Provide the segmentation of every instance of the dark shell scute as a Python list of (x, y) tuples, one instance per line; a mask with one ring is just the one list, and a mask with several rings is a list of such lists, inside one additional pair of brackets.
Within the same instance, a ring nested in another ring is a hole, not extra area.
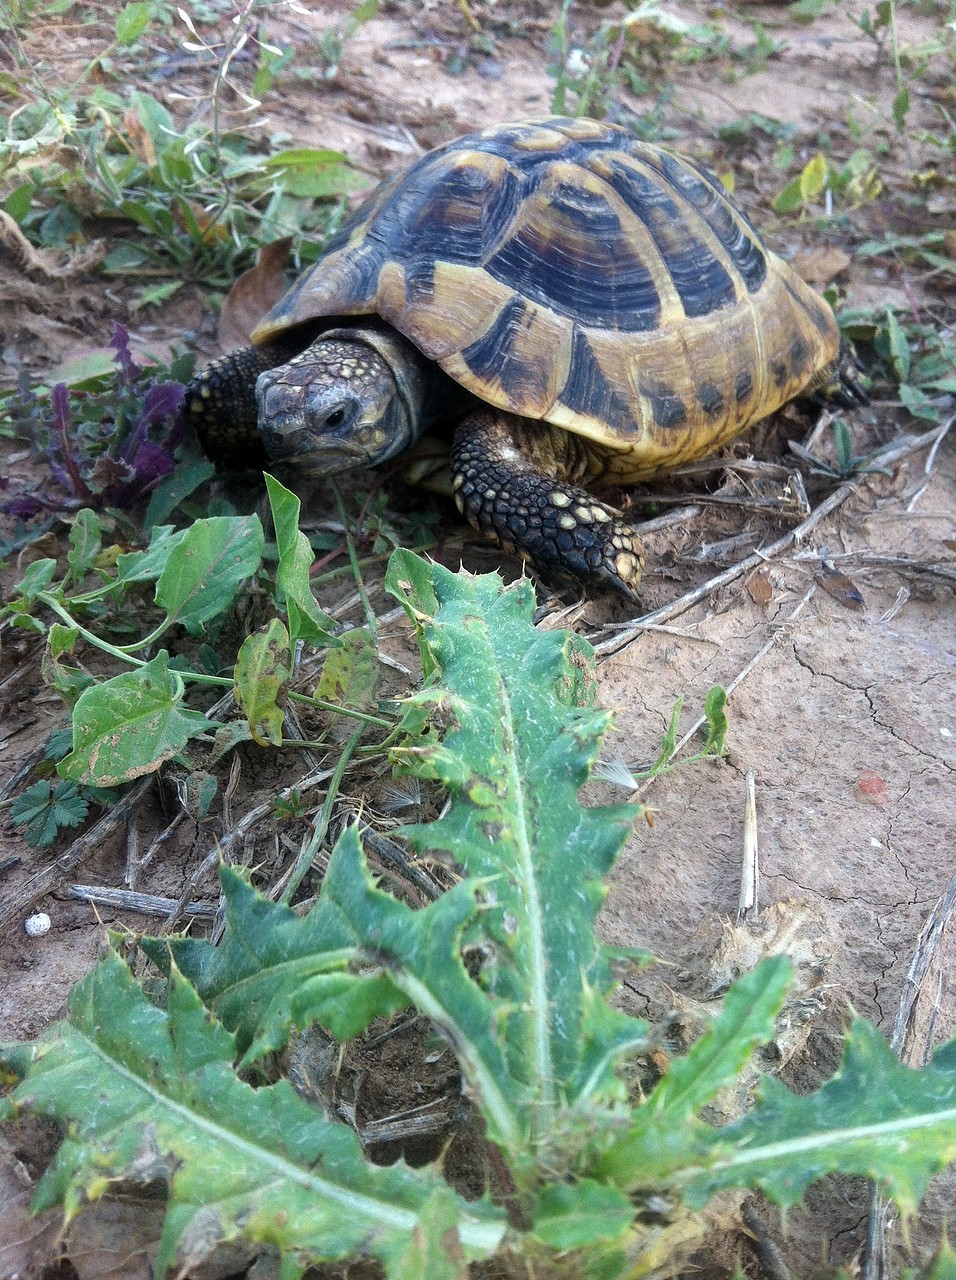
[(525, 217), (483, 265), (490, 275), (516, 292), (586, 326), (632, 332), (654, 330), (660, 322), (660, 301), (653, 277), (626, 234), (615, 211), (601, 194), (564, 183), (558, 185), (550, 200), (539, 193), (529, 197)]
[(660, 171), (665, 179), (693, 206), (716, 236), (725, 252), (742, 277), (749, 293), (754, 294), (760, 287), (767, 275), (767, 261), (756, 232), (743, 212), (730, 204), (711, 175), (687, 158), (683, 160), (661, 151), (658, 156)]
[(754, 382), (752, 373), (749, 369), (745, 369), (738, 372), (735, 379), (735, 386), (734, 390), (736, 402), (739, 406), (752, 395), (754, 388)]
[(710, 417), (716, 417), (723, 412), (725, 404), (724, 394), (720, 387), (713, 383), (704, 383), (698, 387), (697, 392), (698, 403), (703, 413)]
[(633, 408), (609, 381), (599, 364), (585, 335), (576, 326), (573, 331), (570, 364), (566, 382), (560, 397), (562, 403), (571, 410), (592, 415), (607, 423), (616, 433), (629, 434), (637, 429)]
[(514, 337), (527, 321), (529, 308), (523, 298), (515, 297), (504, 306), (489, 329), (478, 339), (462, 351), (462, 357), (475, 376), (483, 383), (498, 382), (510, 402), (519, 403), (530, 393), (533, 397), (541, 397), (547, 384), (547, 353), (542, 351), (540, 362), (534, 364), (514, 354)]
[(692, 317), (704, 316), (736, 302), (736, 293), (733, 280), (726, 268), (696, 235), (668, 188), (625, 162), (616, 160), (611, 163), (610, 184), (627, 206), (647, 227), (672, 279), (686, 315)]
[(799, 377), (806, 373), (812, 364), (812, 353), (809, 346), (802, 336), (798, 333), (791, 340), (788, 348), (787, 357), (790, 368), (794, 376)]
[[(389, 256), (387, 248), (366, 238), (355, 248), (339, 255), (338, 261), (341, 273), (336, 282), (336, 296), (351, 304), (367, 301), (375, 297), (380, 273)], [(297, 279), (270, 314), (270, 319), (278, 320), (285, 316), (304, 315), (312, 309), (317, 317), (330, 312), (315, 309), (315, 301), (322, 293), (326, 278), (326, 267), (332, 253), (326, 253), (305, 273)]]
[(683, 426), (687, 419), (687, 406), (676, 388), (657, 383), (643, 383), (640, 390), (650, 403), (653, 420), (658, 426), (665, 429)]
[(417, 180), (414, 171), (378, 213), (369, 227), (368, 235), (388, 246), (389, 254), (399, 261), (441, 261), (472, 266), (479, 265), (512, 224), (521, 198), (520, 184), (515, 174), (506, 169), (501, 172), (488, 171), (479, 164), (453, 164), (446, 155), (440, 163), (435, 160), (423, 168)]

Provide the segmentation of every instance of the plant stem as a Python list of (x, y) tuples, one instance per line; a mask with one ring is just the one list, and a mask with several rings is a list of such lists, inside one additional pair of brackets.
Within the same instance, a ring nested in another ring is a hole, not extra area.
[(360, 740), (364, 727), (360, 725), (353, 733), (343, 749), (331, 779), (321, 811), (312, 836), (306, 848), (299, 855), (290, 873), (288, 881), (279, 901), (288, 904), (302, 880), (310, 868), (327, 834), (333, 805), (337, 796), (345, 769)]
[(393, 720), (339, 705), (325, 699), (291, 691), (288, 694), (289, 699), (295, 701), (336, 714), (342, 714), (368, 724), (393, 730), (397, 727)]

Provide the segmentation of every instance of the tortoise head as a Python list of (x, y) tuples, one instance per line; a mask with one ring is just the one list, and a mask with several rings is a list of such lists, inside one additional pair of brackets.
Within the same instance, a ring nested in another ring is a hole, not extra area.
[(260, 375), (256, 383), (259, 434), (271, 459), (293, 466), (299, 475), (318, 477), (356, 468), (371, 467), (405, 450), (420, 434), (427, 379), (427, 361), (412, 345), (390, 330), (327, 330), (295, 358)]

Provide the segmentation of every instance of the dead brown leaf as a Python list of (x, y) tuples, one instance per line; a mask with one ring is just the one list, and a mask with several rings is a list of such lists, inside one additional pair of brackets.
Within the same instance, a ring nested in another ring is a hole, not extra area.
[(126, 141), (133, 149), (138, 158), (151, 168), (157, 165), (157, 156), (151, 136), (143, 124), (138, 109), (130, 108), (123, 114), (123, 123)]
[(754, 603), (764, 607), (770, 603), (773, 592), (769, 573), (765, 568), (752, 573), (745, 583), (746, 589)]
[(66, 1242), (67, 1255), (80, 1280), (151, 1280), (153, 1260), (160, 1236), (166, 1205), (158, 1201), (127, 1201), (116, 1198), (102, 1200), (87, 1207), (71, 1222)]
[(834, 245), (823, 245), (800, 252), (794, 257), (793, 266), (798, 273), (806, 282), (819, 288), (825, 287), (850, 267), (851, 257), (842, 249)]
[(218, 344), (224, 353), (247, 345), (257, 324), (279, 300), (286, 291), (285, 269), (292, 245), (292, 238), (283, 238), (260, 249), (254, 266), (237, 278), (223, 304), (218, 327)]
[(850, 578), (841, 572), (821, 562), (814, 570), (814, 577), (818, 584), (830, 595), (845, 607), (854, 611), (861, 612), (864, 608), (864, 600), (862, 594)]
[(105, 242), (97, 240), (69, 253), (33, 247), (14, 219), (6, 211), (0, 210), (0, 245), (11, 253), (15, 263), (23, 273), (40, 275), (50, 279), (64, 279), (86, 274), (101, 262), (106, 252)]
[(34, 1188), (28, 1172), (12, 1152), (6, 1149), (0, 1154), (0, 1203), (4, 1209), (0, 1217), (0, 1280), (37, 1275), (53, 1255), (62, 1217), (59, 1211), (51, 1211), (34, 1216), (29, 1213), (29, 1206)]

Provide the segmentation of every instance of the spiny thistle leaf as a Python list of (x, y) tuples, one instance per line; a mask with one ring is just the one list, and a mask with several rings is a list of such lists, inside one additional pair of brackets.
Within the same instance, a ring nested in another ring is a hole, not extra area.
[[(145, 939), (142, 944), (150, 958), (168, 972), (171, 957), (221, 1023), (235, 1035), (241, 1056), (240, 1067), (248, 1067), (266, 1054), (284, 1048), (292, 1028), (303, 1030), (316, 1021), (342, 1042), (361, 1033), (373, 1018), (394, 1012), (408, 1003), (387, 977), (378, 972), (350, 972), (360, 955), (356, 934), (330, 899), (324, 894), (306, 917), (300, 917), (287, 907), (262, 897), (236, 869), (223, 865), (221, 875), (226, 914), (226, 930), (221, 946), (213, 947), (203, 941), (186, 937)], [(357, 850), (357, 834), (349, 829), (340, 842)]]
[(601, 1173), (626, 1188), (661, 1186), (675, 1169), (681, 1170), (690, 1160), (702, 1135), (712, 1132), (696, 1118), (701, 1109), (712, 1101), (721, 1088), (731, 1085), (748, 1061), (755, 1047), (773, 1038), (776, 1018), (791, 982), (792, 966), (787, 956), (768, 957), (730, 987), (717, 1018), (684, 1056), (675, 1059), (642, 1106), (635, 1110), (626, 1134), (612, 1143), (600, 1159)]
[(509, 1011), (500, 1009), (468, 974), (461, 956), (463, 930), (477, 910), (477, 884), (465, 880), (424, 909), (416, 911), (377, 888), (354, 833), (346, 832), (336, 845), (327, 870), (320, 902), (331, 902), (351, 928), (362, 937), (369, 958), (385, 965), (394, 983), (415, 1007), (444, 1031), (453, 1046), (463, 1075), (478, 1099), (490, 1136), (518, 1160), (526, 1154), (529, 1119), (536, 1098), (529, 1083), (514, 1078), (501, 1048), (500, 1023)]
[[(386, 586), (401, 600), (415, 622), (441, 682), (410, 699), (410, 721), (417, 724), (424, 706), (445, 730), (441, 742), (416, 742), (393, 753), (397, 761), (419, 776), (437, 778), (449, 788), (451, 803), (439, 821), (404, 829), (407, 839), (424, 854), (450, 856), (470, 879), (482, 878), (483, 908), (463, 936), (483, 948), (482, 987), (495, 1000), (509, 1075), (531, 1101), (524, 1119), (533, 1134), (554, 1136), (557, 1112), (584, 1100), (578, 1090), (606, 1087), (608, 1071), (581, 1073), (581, 1045), (589, 1039), (589, 1019), (604, 1019), (601, 999), (612, 987), (609, 966), (595, 936), (594, 921), (606, 891), (603, 882), (637, 812), (633, 806), (583, 808), (577, 796), (595, 760), (611, 715), (593, 707), (593, 657), (588, 646), (567, 632), (539, 632), (533, 627), (534, 594), (526, 582), (504, 590), (498, 575), (473, 576), (433, 566), (423, 591), (419, 561), (400, 551), (391, 560)], [(629, 1041), (642, 1038), (647, 1027), (634, 1020)]]
[(710, 1168), (697, 1174), (685, 1169), (690, 1204), (702, 1205), (715, 1191), (728, 1186), (757, 1186), (783, 1207), (798, 1203), (809, 1184), (831, 1172), (861, 1175), (875, 1180), (905, 1213), (915, 1211), (932, 1176), (956, 1158), (956, 1040), (943, 1045), (925, 1068), (916, 1071), (901, 1064), (877, 1029), (859, 1017), (851, 1024), (840, 1069), (822, 1088), (808, 1096), (795, 1095), (771, 1077), (762, 1078), (753, 1110), (738, 1121), (710, 1135), (706, 1142), (714, 1158)]
[(36, 1050), (30, 1077), (15, 1090), (14, 1102), (60, 1120), (70, 1132), (39, 1186), (34, 1209), (61, 1203), (70, 1217), (87, 1197), (104, 1194), (110, 1181), (146, 1169), (151, 1177), (166, 1176), (171, 1199), (155, 1268), (158, 1276), (177, 1264), (177, 1254), (202, 1226), (209, 1243), (239, 1237), (276, 1246), (283, 1257), (283, 1274), (300, 1274), (312, 1260), (374, 1255), (388, 1265), (402, 1260), (420, 1212), (436, 1193), (453, 1205), (461, 1248), (468, 1259), (483, 1256), (496, 1247), (504, 1230), (499, 1214), (484, 1201), (468, 1204), (451, 1195), (436, 1172), (371, 1166), (365, 1159), (355, 1134), (297, 1096), (287, 1081), (254, 1089), (234, 1074), (234, 1038), (211, 1018), (194, 990), (174, 968), (170, 975), (167, 1011), (149, 1004), (120, 957), (111, 952), (72, 993), (69, 1015)]

